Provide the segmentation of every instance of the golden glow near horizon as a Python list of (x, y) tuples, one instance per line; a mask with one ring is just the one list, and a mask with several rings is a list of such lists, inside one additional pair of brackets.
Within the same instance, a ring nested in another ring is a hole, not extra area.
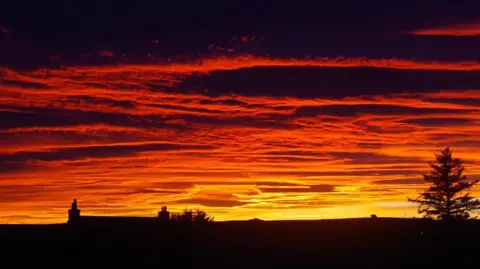
[(422, 184), (422, 173), (429, 171), (428, 163), (442, 147), (451, 146), (455, 155), (466, 160), (466, 176), (477, 179), (480, 175), (480, 157), (476, 148), (480, 143), (480, 89), (458, 90), (439, 90), (426, 93), (353, 95), (340, 98), (306, 98), (279, 96), (236, 94), (210, 94), (210, 89), (183, 90), (182, 85), (189, 77), (214, 75), (215, 71), (232, 72), (241, 69), (269, 67), (321, 67), (340, 68), (363, 67), (405, 70), (430, 70), (479, 72), (479, 62), (420, 62), (397, 59), (280, 59), (248, 56), (211, 58), (193, 63), (75, 67), (51, 70), (19, 71), (0, 69), (3, 74), (0, 96), (0, 111), (6, 116), (0, 124), (0, 223), (46, 223), (66, 221), (67, 210), (73, 198), (77, 198), (82, 214), (152, 216), (165, 204), (172, 211), (179, 211), (186, 207), (201, 207), (218, 220), (261, 218), (266, 219), (306, 219), (366, 217), (373, 213), (381, 217), (411, 217), (416, 215), (415, 205), (407, 203), (406, 197), (413, 197), (426, 186)]

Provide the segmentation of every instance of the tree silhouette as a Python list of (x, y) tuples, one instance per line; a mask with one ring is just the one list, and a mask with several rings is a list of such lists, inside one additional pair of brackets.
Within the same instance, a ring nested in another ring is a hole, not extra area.
[(171, 217), (171, 220), (186, 223), (210, 223), (214, 222), (214, 217), (210, 217), (206, 212), (197, 208), (198, 209), (192, 210), (194, 209), (186, 209), (181, 213), (173, 213)]
[(432, 169), (429, 173), (424, 175), (424, 180), (431, 184), (428, 190), (420, 194), (418, 198), (414, 199), (408, 198), (408, 201), (419, 204), (418, 212), (428, 218), (436, 218), (444, 220), (459, 219), (468, 219), (470, 216), (469, 212), (475, 211), (480, 209), (480, 200), (470, 197), (469, 193), (464, 192), (479, 182), (479, 180), (468, 181), (464, 175), (463, 159), (452, 157), (452, 151), (448, 147), (439, 154), (436, 154), (436, 163), (429, 163)]

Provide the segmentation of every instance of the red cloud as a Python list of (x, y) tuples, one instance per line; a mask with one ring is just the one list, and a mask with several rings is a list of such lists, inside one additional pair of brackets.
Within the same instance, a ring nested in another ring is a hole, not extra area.
[(480, 36), (480, 23), (474, 23), (472, 24), (462, 24), (452, 25), (434, 28), (419, 29), (411, 32), (411, 34), (416, 35), (440, 36)]
[(100, 56), (107, 57), (114, 57), (115, 55), (113, 51), (108, 51), (108, 50), (106, 51), (100, 51), (99, 54)]
[[(193, 59), (188, 62), (171, 62), (154, 64), (132, 65), (99, 66), (75, 67), (75, 71), (96, 73), (99, 75), (111, 73), (128, 72), (149, 72), (162, 74), (162, 76), (169, 74), (183, 74), (187, 75), (198, 72), (205, 73), (216, 71), (229, 70), (233, 70), (256, 67), (329, 67), (338, 68), (361, 67), (382, 68), (406, 70), (437, 70), (460, 71), (480, 71), (480, 63), (477, 61), (455, 61), (450, 62), (434, 61), (421, 61), (391, 58), (387, 59), (353, 58), (335, 57), (337, 58), (313, 58), (307, 59), (285, 58), (279, 58), (263, 56), (256, 56), (247, 54), (238, 56), (223, 56), (208, 58)], [(60, 73), (57, 71), (48, 71), (51, 73)], [(46, 71), (40, 69), (40, 73)]]
[(0, 26), (0, 33), (2, 33), (6, 34), (10, 32), (10, 31), (7, 27), (3, 26)]

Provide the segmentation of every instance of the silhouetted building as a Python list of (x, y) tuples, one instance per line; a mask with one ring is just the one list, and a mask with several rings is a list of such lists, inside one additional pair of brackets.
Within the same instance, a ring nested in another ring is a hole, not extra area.
[(157, 217), (138, 217), (116, 216), (80, 216), (80, 209), (78, 209), (77, 201), (75, 198), (68, 212), (68, 224), (74, 224), (83, 226), (96, 225), (110, 225), (115, 224), (132, 226), (139, 225), (141, 226), (146, 225), (153, 225), (170, 220), (170, 212), (168, 211), (166, 206), (162, 206), (161, 211), (159, 211)]
[(71, 209), (68, 210), (68, 221), (69, 223), (77, 221), (80, 217), (80, 209), (78, 209), (77, 202), (77, 201), (75, 198), (72, 204)]
[(170, 218), (170, 213), (171, 212), (167, 211), (167, 207), (166, 206), (162, 206), (161, 211), (158, 212), (158, 216), (159, 220), (164, 221), (168, 221)]

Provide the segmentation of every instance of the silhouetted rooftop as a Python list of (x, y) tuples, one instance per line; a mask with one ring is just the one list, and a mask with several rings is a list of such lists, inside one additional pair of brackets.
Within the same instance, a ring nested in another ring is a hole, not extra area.
[(160, 220), (156, 217), (145, 217), (123, 216), (82, 216), (70, 223), (74, 224), (78, 224), (83, 226), (88, 225), (136, 225), (157, 224)]

